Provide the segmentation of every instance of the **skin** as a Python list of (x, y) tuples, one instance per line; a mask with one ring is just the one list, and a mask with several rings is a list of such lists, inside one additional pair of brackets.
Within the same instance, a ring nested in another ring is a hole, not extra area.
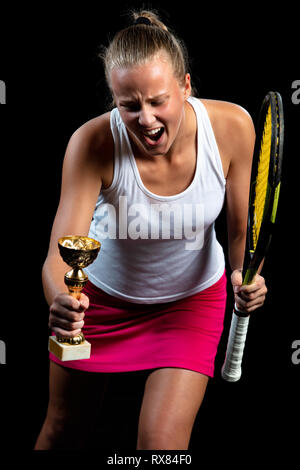
[[(110, 85), (117, 105), (128, 132), (139, 172), (145, 186), (154, 193), (167, 196), (180, 193), (188, 187), (193, 178), (196, 162), (196, 115), (187, 100), (191, 93), (190, 76), (186, 74), (184, 83), (179, 83), (166, 56), (161, 54), (142, 65), (124, 69), (116, 68), (112, 70)], [(89, 304), (89, 299), (83, 293), (79, 301), (67, 295), (63, 280), (64, 274), (69, 268), (62, 260), (57, 250), (57, 239), (67, 233), (88, 234), (91, 219), (100, 189), (109, 187), (113, 179), (113, 142), (110, 130), (109, 112), (87, 122), (72, 135), (67, 148), (63, 168), (61, 196), (51, 235), (49, 250), (42, 272), (45, 295), (50, 307), (49, 326), (55, 333), (70, 337), (78, 334), (84, 324), (84, 313)], [(250, 286), (242, 286), (241, 272), (245, 245), (249, 182), (255, 135), (252, 120), (245, 110), (234, 104), (210, 100), (202, 100), (209, 114), (221, 157), (224, 175), (226, 179), (226, 202), (228, 229), (229, 259), (232, 270), (231, 279), (237, 307), (249, 313), (263, 305), (267, 290), (263, 277), (258, 274)], [(195, 418), (205, 393), (208, 377), (194, 371), (176, 368), (160, 368), (150, 372), (146, 381), (138, 427), (137, 449), (187, 449)], [(40, 449), (62, 448), (72, 444), (78, 447), (78, 432), (76, 426), (70, 426), (70, 416), (76, 415), (85, 405), (80, 390), (89, 389), (93, 374), (82, 373), (50, 363), (50, 400), (46, 418), (35, 448)], [(163, 127), (164, 131), (158, 142), (154, 143), (147, 136), (150, 130)], [(104, 390), (108, 378), (106, 374), (98, 374), (99, 389)], [(91, 408), (100, 406), (98, 394), (88, 397)], [(80, 377), (81, 386), (71, 386)], [(70, 402), (70, 386), (74, 399)]]

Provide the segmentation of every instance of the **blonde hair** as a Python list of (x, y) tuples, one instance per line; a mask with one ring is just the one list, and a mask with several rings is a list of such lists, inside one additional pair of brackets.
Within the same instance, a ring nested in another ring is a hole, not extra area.
[(138, 12), (134, 11), (131, 14), (134, 21), (141, 17), (147, 18), (151, 24), (134, 23), (118, 32), (109, 45), (100, 55), (103, 61), (105, 69), (105, 75), (107, 83), (110, 89), (110, 76), (111, 72), (114, 67), (129, 67), (137, 65), (142, 65), (159, 53), (165, 52), (171, 63), (174, 74), (180, 85), (184, 85), (186, 75), (188, 67), (188, 57), (184, 43), (180, 40), (164, 25), (155, 12), (147, 10), (143, 10)]

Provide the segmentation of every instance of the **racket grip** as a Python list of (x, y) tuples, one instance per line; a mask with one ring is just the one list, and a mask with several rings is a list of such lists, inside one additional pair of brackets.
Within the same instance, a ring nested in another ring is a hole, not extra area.
[(235, 382), (240, 379), (242, 370), (241, 367), (246, 339), (249, 321), (250, 316), (239, 316), (234, 310), (233, 312), (227, 347), (225, 360), (222, 368), (221, 373), (223, 379), (229, 382)]

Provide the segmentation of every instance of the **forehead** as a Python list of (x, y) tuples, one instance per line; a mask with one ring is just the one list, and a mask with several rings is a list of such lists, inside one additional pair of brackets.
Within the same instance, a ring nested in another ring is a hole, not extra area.
[(116, 96), (130, 96), (142, 94), (143, 95), (151, 95), (155, 96), (167, 91), (178, 85), (176, 77), (175, 77), (169, 60), (156, 57), (143, 64), (127, 67), (114, 67), (111, 72), (111, 86), (112, 90)]

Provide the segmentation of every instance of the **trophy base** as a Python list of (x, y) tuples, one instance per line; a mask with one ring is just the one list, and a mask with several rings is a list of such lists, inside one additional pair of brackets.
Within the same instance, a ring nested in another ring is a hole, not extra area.
[(49, 336), (48, 350), (52, 353), (59, 359), (62, 361), (78, 360), (83, 359), (89, 359), (91, 351), (91, 344), (85, 340), (81, 343), (76, 345), (74, 344), (63, 343), (58, 341), (55, 336)]

